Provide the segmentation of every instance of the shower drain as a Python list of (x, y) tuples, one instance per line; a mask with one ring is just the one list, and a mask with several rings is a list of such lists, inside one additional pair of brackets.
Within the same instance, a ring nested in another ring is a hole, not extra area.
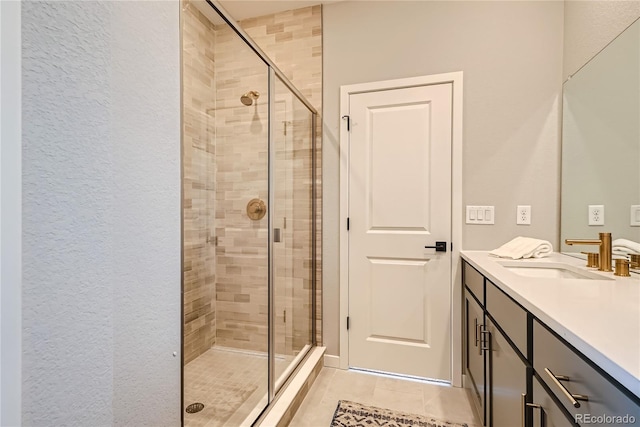
[(186, 407), (186, 412), (189, 413), (196, 413), (202, 411), (204, 407), (204, 404), (200, 403), (192, 403)]

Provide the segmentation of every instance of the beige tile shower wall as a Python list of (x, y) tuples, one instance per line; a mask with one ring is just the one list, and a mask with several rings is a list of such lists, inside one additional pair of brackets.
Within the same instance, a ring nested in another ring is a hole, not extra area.
[[(247, 202), (255, 198), (268, 202), (268, 68), (238, 37), (228, 26), (216, 26), (216, 106), (215, 115), (216, 137), (216, 233), (219, 242), (216, 248), (217, 297), (216, 326), (216, 345), (266, 353), (268, 346), (268, 216), (258, 220), (251, 220), (246, 213)], [(260, 92), (260, 97), (250, 106), (241, 104), (241, 96), (249, 91)]]
[(183, 162), (184, 176), (183, 183), (184, 257), (184, 363), (189, 362), (210, 348), (216, 342), (216, 274), (214, 238), (215, 166), (215, 126), (213, 113), (215, 105), (214, 53), (215, 35), (212, 23), (186, 1), (183, 5), (183, 116)]
[[(316, 237), (317, 265), (316, 272), (317, 278), (316, 301), (317, 305), (316, 318), (316, 337), (318, 344), (322, 344), (322, 275), (321, 264), (322, 221), (321, 217), (322, 207), (322, 146), (322, 126), (322, 10), (321, 6), (313, 6), (245, 20), (239, 23), (242, 27), (296, 87), (309, 101), (319, 113), (316, 128), (316, 174), (317, 194)], [(298, 210), (295, 214), (303, 223), (298, 225), (295, 232), (300, 234), (300, 229), (310, 230), (309, 223), (304, 223), (305, 213), (299, 209), (309, 209), (309, 183), (294, 178), (294, 205), (298, 199)], [(298, 267), (294, 269), (293, 291), (294, 301), (310, 299), (308, 292), (311, 263), (307, 262), (305, 268)], [(295, 243), (296, 251), (294, 262), (297, 266), (302, 259), (309, 259), (311, 248)], [(309, 326), (297, 317), (294, 321), (294, 327), (303, 323), (305, 328), (292, 332), (301, 340)], [(302, 155), (308, 159), (301, 164), (306, 168), (311, 168), (311, 157), (307, 153)], [(306, 236), (298, 234), (297, 243)], [(301, 155), (299, 150), (295, 158), (297, 162)], [(297, 135), (303, 135), (305, 131), (301, 129)], [(303, 170), (295, 169), (300, 173), (307, 175)], [(296, 312), (302, 315), (306, 310)], [(293, 345), (299, 348), (299, 342)]]

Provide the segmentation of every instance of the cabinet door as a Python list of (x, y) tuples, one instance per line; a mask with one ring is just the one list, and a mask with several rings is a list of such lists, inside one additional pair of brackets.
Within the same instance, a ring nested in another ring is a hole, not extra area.
[(484, 315), (482, 309), (473, 297), (467, 294), (465, 299), (466, 327), (466, 336), (465, 340), (466, 354), (466, 372), (469, 379), (473, 400), (479, 412), (484, 425), (488, 425), (487, 420), (485, 396), (486, 396), (485, 375), (485, 359), (481, 341), (481, 330), (484, 325)]
[(485, 333), (484, 340), (489, 346), (487, 353), (489, 370), (490, 410), (490, 425), (494, 427), (514, 427), (522, 424), (522, 395), (527, 393), (527, 366), (488, 317), (486, 321), (488, 334)]
[(530, 409), (533, 410), (533, 423), (532, 427), (568, 427), (577, 426), (578, 424), (571, 422), (564, 409), (557, 405), (551, 397), (541, 385), (537, 378), (533, 377), (533, 394), (532, 399), (533, 405), (539, 405)]

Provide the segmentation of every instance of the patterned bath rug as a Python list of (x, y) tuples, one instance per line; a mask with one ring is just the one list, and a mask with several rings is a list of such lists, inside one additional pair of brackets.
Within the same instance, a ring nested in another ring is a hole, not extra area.
[(332, 420), (331, 427), (467, 427), (469, 425), (439, 420), (426, 416), (411, 414), (359, 404), (354, 402), (344, 400), (340, 400), (337, 407)]

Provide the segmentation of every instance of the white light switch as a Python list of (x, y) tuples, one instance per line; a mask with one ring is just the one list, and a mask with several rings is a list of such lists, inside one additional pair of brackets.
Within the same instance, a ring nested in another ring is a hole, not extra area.
[(630, 225), (633, 226), (640, 226), (640, 205), (633, 205), (631, 206), (630, 215)]
[(466, 223), (468, 224), (489, 225), (494, 224), (494, 206), (475, 206), (467, 205), (466, 208)]

